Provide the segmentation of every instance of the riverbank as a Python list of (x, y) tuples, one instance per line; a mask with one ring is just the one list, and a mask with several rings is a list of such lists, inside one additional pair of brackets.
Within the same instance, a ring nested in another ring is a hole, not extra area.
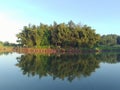
[(81, 53), (90, 53), (101, 52), (99, 50), (93, 49), (85, 49), (71, 48), (64, 49), (62, 48), (54, 48), (56, 49), (48, 48), (13, 48), (14, 53), (15, 52), (24, 53), (37, 53), (50, 54), (63, 53), (78, 53), (76, 54)]
[(0, 47), (0, 52), (11, 52), (26, 53), (37, 53), (46, 54), (50, 54), (63, 53), (63, 54), (66, 53), (72, 53), (76, 54), (80, 53), (78, 54), (82, 53), (80, 54), (85, 53), (92, 53), (107, 52), (120, 52), (120, 47), (109, 47), (105, 46), (107, 47), (100, 47), (91, 49), (87, 48), (65, 48), (67, 49), (61, 48), (26, 48), (12, 47)]
[(120, 45), (110, 46), (100, 45), (102, 46), (97, 47), (99, 48), (101, 52), (120, 52)]
[(0, 47), (0, 52), (12, 52), (13, 51), (13, 47)]

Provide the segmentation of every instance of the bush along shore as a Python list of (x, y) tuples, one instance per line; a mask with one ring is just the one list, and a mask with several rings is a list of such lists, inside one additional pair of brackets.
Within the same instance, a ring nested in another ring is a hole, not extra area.
[[(9, 50), (17, 52), (34, 53), (86, 53), (105, 52), (120, 52), (120, 36), (115, 34), (103, 35), (97, 34), (94, 28), (93, 30), (90, 26), (86, 25), (75, 24), (73, 21), (69, 21), (68, 23), (64, 23), (57, 24), (55, 21), (53, 24), (49, 25), (41, 23), (37, 27), (36, 25), (32, 25), (24, 26), (22, 30), (16, 35), (17, 39), (18, 37), (17, 44), (6, 42), (1, 42), (0, 40), (0, 48), (1, 46), (0, 51), (9, 51)], [(7, 48), (10, 47), (12, 48)]]
[(118, 47), (113, 47), (103, 46), (105, 47), (100, 46), (102, 47), (93, 48), (89, 49), (91, 48), (32, 48), (18, 47), (0, 47), (0, 52), (11, 52), (26, 53), (32, 53), (30, 54), (34, 53), (47, 54), (55, 54), (59, 53), (64, 54), (64, 53), (73, 54), (82, 54), (86, 53), (84, 54), (91, 53), (97, 53), (112, 52), (120, 52), (120, 48)]
[(42, 22), (39, 26), (33, 25), (24, 26), (23, 30), (21, 30), (21, 32), (16, 35), (18, 39), (17, 41), (21, 47), (27, 47), (32, 48), (34, 47), (39, 48), (44, 47), (48, 47), (57, 48), (55, 47), (64, 48), (92, 48), (98, 45), (98, 43), (100, 40), (100, 35), (95, 32), (95, 29), (93, 29), (89, 26), (85, 25), (82, 25), (76, 24), (72, 21), (68, 22), (67, 24), (63, 23), (58, 24), (55, 22), (54, 21), (53, 25), (42, 24)]

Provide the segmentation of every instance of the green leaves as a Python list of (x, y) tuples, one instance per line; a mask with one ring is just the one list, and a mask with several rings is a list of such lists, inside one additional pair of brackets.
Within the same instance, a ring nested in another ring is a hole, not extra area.
[(17, 36), (22, 45), (26, 45), (28, 47), (37, 47), (46, 46), (63, 47), (61, 48), (72, 47), (76, 48), (83, 47), (89, 47), (89, 48), (93, 47), (97, 44), (100, 39), (100, 35), (95, 33), (95, 30), (90, 27), (86, 25), (82, 26), (83, 25), (76, 24), (72, 21), (69, 21), (68, 24), (63, 23), (57, 24), (56, 22), (52, 23), (54, 24), (49, 26), (45, 24), (42, 24), (42, 22), (39, 26), (31, 25), (33, 26), (29, 25), (24, 27), (21, 33), (17, 34)]
[(108, 34), (110, 35), (104, 35), (101, 37), (100, 44), (101, 45), (113, 46), (119, 44), (119, 40), (120, 40), (119, 36), (112, 34)]

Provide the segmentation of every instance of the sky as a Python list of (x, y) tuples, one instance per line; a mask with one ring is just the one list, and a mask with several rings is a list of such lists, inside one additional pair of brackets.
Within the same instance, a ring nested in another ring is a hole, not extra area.
[(120, 0), (0, 0), (0, 41), (2, 41), (16, 42), (17, 38), (16, 39), (16, 34), (20, 32), (23, 28), (23, 26), (27, 26), (29, 24), (33, 24), (38, 25), (41, 23), (48, 24), (52, 24), (54, 20), (55, 21), (58, 23), (66, 22), (64, 23), (66, 23), (71, 20), (75, 22), (76, 24), (79, 23), (84, 25), (85, 24), (86, 24), (96, 30), (96, 33), (103, 35), (104, 34), (115, 34), (120, 35), (119, 31), (120, 29)]

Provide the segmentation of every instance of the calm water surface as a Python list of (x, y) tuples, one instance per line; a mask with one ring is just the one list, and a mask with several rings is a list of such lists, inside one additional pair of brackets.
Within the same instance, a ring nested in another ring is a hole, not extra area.
[(0, 53), (0, 90), (120, 90), (120, 54), (113, 53), (95, 54), (71, 55), (66, 54), (62, 55), (48, 55), (32, 54), (28, 54), (8, 53)]

